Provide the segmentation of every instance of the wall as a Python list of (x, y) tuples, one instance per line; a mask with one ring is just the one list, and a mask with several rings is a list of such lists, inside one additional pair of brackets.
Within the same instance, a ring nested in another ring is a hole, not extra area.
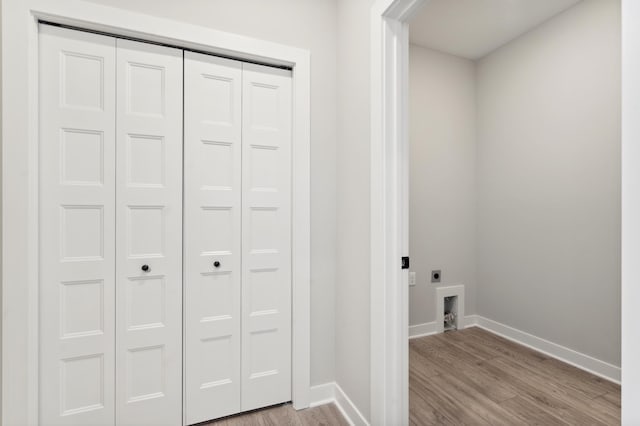
[(365, 417), (369, 419), (370, 405), (370, 231), (370, 96), (369, 90), (370, 72), (370, 10), (374, 0), (338, 0), (338, 62), (340, 66), (338, 77), (338, 127), (339, 147), (337, 159), (337, 173), (338, 191), (337, 195), (338, 253), (336, 293), (336, 380)]
[[(0, 2), (0, 82), (2, 81), (2, 61), (3, 57), (2, 52), (2, 33), (1, 29), (2, 23), (2, 2)], [(2, 198), (0, 195), (0, 241), (2, 241), (2, 222), (3, 207)], [(2, 112), (3, 106), (1, 101), (2, 97), (2, 84), (0, 83), (0, 130), (2, 128), (2, 122), (3, 116)], [(0, 315), (0, 365), (2, 365), (2, 318)], [(2, 251), (3, 249), (2, 244), (0, 244), (0, 277), (2, 277)], [(2, 419), (2, 388), (0, 385), (0, 419)], [(0, 306), (3, 306), (2, 295), (2, 286), (0, 281)], [(0, 148), (0, 170), (1, 170), (2, 160), (2, 151)], [(0, 147), (2, 146), (2, 132), (0, 131)], [(2, 173), (0, 173), (0, 188), (2, 188)], [(0, 383), (2, 383), (2, 370), (0, 367)]]
[(477, 67), (478, 131), (478, 314), (616, 365), (620, 365), (620, 68), (620, 3), (616, 0), (586, 0), (534, 30), (480, 60)]
[[(409, 213), (411, 270), (417, 273), (417, 284), (409, 289), (409, 325), (415, 325), (436, 321), (435, 288), (440, 286), (465, 284), (465, 315), (475, 314), (476, 280), (475, 238), (476, 232), (476, 196), (475, 179), (476, 157), (475, 114), (475, 65), (473, 61), (442, 53), (415, 45), (410, 45), (409, 82), (410, 102), (410, 178)], [(430, 271), (436, 269), (442, 270), (442, 281), (438, 285), (430, 282)]]
[(622, 0), (622, 80), (623, 105), (622, 128), (622, 284), (622, 407), (622, 424), (627, 425), (640, 424), (640, 379), (640, 341), (637, 336), (640, 325), (640, 317), (637, 312), (640, 305), (640, 287), (638, 283), (640, 276), (640, 196), (640, 143), (640, 78), (640, 28), (637, 24), (640, 20), (640, 3), (636, 0)]
[(92, 2), (195, 24), (215, 29), (307, 49), (311, 51), (311, 253), (311, 381), (313, 385), (334, 381), (334, 334), (336, 262), (336, 140), (337, 136), (336, 111), (337, 82), (336, 53), (336, 0), (271, 0), (267, 2), (260, 0), (190, 0), (187, 8), (184, 2), (172, 0), (91, 0)]

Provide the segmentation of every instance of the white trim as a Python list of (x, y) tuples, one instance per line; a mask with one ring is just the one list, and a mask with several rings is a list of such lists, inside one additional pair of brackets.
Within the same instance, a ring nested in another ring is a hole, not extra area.
[(310, 390), (310, 408), (332, 403), (335, 404), (338, 409), (348, 423), (353, 426), (368, 426), (369, 424), (365, 418), (355, 405), (342, 389), (336, 382), (329, 382), (324, 384), (313, 386)]
[(466, 328), (473, 327), (478, 325), (478, 321), (479, 316), (474, 314), (470, 315), (468, 315), (465, 317), (465, 321), (464, 328)]
[(347, 422), (353, 426), (368, 426), (369, 424), (362, 414), (338, 384), (334, 382), (329, 382), (324, 384), (313, 386), (310, 391), (311, 398), (309, 407), (314, 407), (331, 403), (334, 403)]
[[(438, 330), (438, 326), (435, 321), (419, 324), (409, 326), (409, 340), (418, 338), (425, 337), (443, 332)], [(478, 319), (477, 315), (463, 316), (463, 322), (459, 324), (460, 328), (466, 328), (470, 327), (477, 326)]]
[(371, 166), (370, 170), (371, 186), (371, 251), (370, 266), (371, 286), (370, 333), (371, 363), (370, 367), (371, 423), (376, 425), (391, 424), (408, 424), (408, 311), (408, 272), (400, 268), (401, 257), (408, 254), (408, 31), (407, 19), (427, 0), (379, 0), (372, 6), (370, 35), (371, 47)]
[(336, 382), (329, 382), (323, 384), (312, 386), (310, 389), (310, 400), (309, 409), (317, 406), (324, 405), (330, 403), (335, 403), (335, 392)]
[(432, 322), (419, 324), (409, 326), (408, 336), (410, 340), (412, 339), (424, 337), (432, 335), (438, 333), (437, 326), (435, 321)]
[(38, 424), (38, 205), (37, 170), (38, 124), (38, 19), (138, 38), (274, 64), (287, 65), (293, 67), (293, 234), (292, 238), (293, 266), (293, 311), (292, 386), (293, 406), (298, 409), (309, 406), (310, 360), (310, 80), (310, 53), (306, 50), (218, 31), (207, 28), (76, 0), (7, 0), (2, 3), (2, 103), (3, 107), (2, 150), (2, 266), (2, 425)]
[(337, 383), (335, 385), (335, 403), (343, 415), (352, 426), (368, 426), (369, 424), (366, 419), (347, 395)]
[(506, 325), (480, 316), (476, 316), (476, 326), (524, 346), (532, 349), (603, 378), (618, 384), (620, 383), (621, 368), (590, 356), (552, 342)]

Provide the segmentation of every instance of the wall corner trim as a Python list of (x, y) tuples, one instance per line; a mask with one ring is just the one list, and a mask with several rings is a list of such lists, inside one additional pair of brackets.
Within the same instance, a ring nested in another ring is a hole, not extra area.
[[(427, 323), (417, 324), (409, 326), (409, 330), (408, 335), (410, 340), (413, 339), (430, 336), (439, 332), (436, 321), (432, 321)], [(464, 321), (461, 325), (461, 328), (466, 328), (470, 327), (477, 326), (478, 322), (478, 315), (468, 315), (464, 317)]]
[(369, 426), (369, 422), (365, 418), (353, 402), (336, 382), (329, 382), (323, 384), (312, 386), (310, 390), (310, 407), (314, 407), (330, 403), (334, 403), (340, 412), (351, 426)]

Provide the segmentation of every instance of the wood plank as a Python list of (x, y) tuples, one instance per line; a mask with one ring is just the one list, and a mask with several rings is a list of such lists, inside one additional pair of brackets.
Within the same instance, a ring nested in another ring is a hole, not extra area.
[(513, 398), (500, 403), (501, 407), (507, 410), (522, 420), (525, 424), (532, 425), (548, 426), (561, 425), (570, 425), (560, 418), (546, 411), (540, 409), (525, 399), (519, 396)]
[(293, 408), (291, 404), (287, 403), (232, 416), (206, 423), (202, 423), (198, 426), (279, 426), (284, 425), (307, 426), (348, 426), (349, 424), (334, 404), (327, 404), (298, 411)]
[(581, 399), (562, 387), (556, 382), (548, 380), (541, 372), (534, 372), (511, 360), (499, 358), (486, 362), (495, 368), (503, 371), (511, 376), (513, 381), (521, 390), (521, 395), (541, 408), (574, 424), (589, 425), (596, 425), (611, 424), (610, 421), (600, 419), (600, 413), (590, 409), (587, 403), (591, 399)]
[(410, 340), (410, 424), (415, 425), (458, 424), (518, 424), (561, 425), (569, 424), (592, 425), (620, 425), (620, 387), (584, 371), (476, 327)]

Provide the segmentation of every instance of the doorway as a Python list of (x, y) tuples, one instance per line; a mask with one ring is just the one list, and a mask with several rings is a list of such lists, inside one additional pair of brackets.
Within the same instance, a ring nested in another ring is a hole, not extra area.
[[(372, 31), (374, 64), (384, 64), (379, 70), (374, 66), (372, 73), (372, 149), (373, 155), (372, 174), (372, 311), (377, 313), (371, 317), (372, 333), (372, 422), (388, 422), (392, 419), (406, 419), (404, 372), (405, 355), (401, 349), (390, 349), (390, 344), (402, 349), (403, 334), (408, 327), (408, 319), (398, 306), (406, 306), (408, 298), (409, 272), (400, 270), (400, 258), (408, 254), (408, 219), (405, 208), (408, 204), (405, 170), (409, 159), (408, 150), (404, 143), (407, 139), (407, 126), (408, 82), (406, 65), (408, 60), (408, 29), (406, 23), (425, 2), (378, 2), (374, 8)], [(592, 370), (603, 367), (600, 373), (613, 376), (621, 372), (607, 363), (587, 366)], [(383, 391), (377, 391), (378, 387), (401, 397), (386, 404), (382, 401)], [(436, 264), (420, 274), (425, 281), (429, 281), (431, 272), (440, 269)], [(382, 126), (377, 124), (374, 117), (382, 117)], [(479, 319), (473, 317), (465, 319), (471, 324)], [(375, 44), (377, 39), (384, 40), (378, 49)], [(511, 331), (506, 327), (500, 329), (504, 335)], [(551, 352), (559, 348), (550, 346), (546, 349)], [(384, 315), (379, 315), (381, 306), (385, 307)], [(501, 326), (496, 324), (485, 322), (485, 326)], [(527, 344), (534, 345), (536, 340), (528, 340)], [(415, 266), (415, 258), (411, 257), (411, 264)], [(526, 339), (530, 337), (523, 334), (519, 338)], [(376, 330), (385, 330), (386, 335)], [(375, 350), (383, 351), (376, 355)], [(445, 269), (442, 276), (447, 277)]]

